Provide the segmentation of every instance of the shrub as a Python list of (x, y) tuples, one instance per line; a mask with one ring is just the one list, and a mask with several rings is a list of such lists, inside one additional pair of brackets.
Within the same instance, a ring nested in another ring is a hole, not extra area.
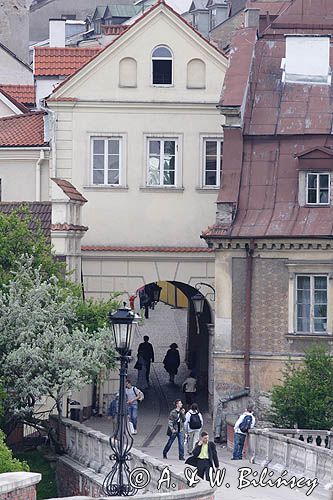
[(28, 464), (24, 461), (20, 461), (12, 456), (12, 451), (6, 446), (5, 441), (5, 437), (4, 433), (0, 430), (0, 473), (26, 471), (30, 471)]
[(296, 425), (299, 429), (311, 429), (315, 430), (332, 428), (333, 424), (333, 359), (327, 350), (321, 347), (314, 347), (305, 353), (304, 363), (301, 367), (297, 367), (291, 362), (288, 363), (284, 372), (284, 377), (282, 385), (274, 387), (272, 393), (272, 406), (270, 418), (277, 427), (292, 428)]

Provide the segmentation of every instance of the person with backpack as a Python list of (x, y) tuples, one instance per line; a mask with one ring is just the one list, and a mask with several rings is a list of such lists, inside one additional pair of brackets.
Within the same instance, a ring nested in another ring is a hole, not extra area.
[(253, 406), (248, 405), (246, 410), (238, 419), (235, 424), (234, 429), (234, 446), (233, 451), (232, 460), (242, 460), (242, 456), (245, 440), (249, 430), (254, 427), (255, 423), (255, 418), (253, 414)]
[(138, 407), (138, 402), (144, 400), (144, 395), (142, 391), (136, 387), (132, 386), (131, 382), (128, 378), (126, 381), (126, 390), (125, 388), (126, 393), (128, 409), (129, 417), (130, 422), (133, 424), (133, 434), (137, 434), (137, 429)]
[(188, 412), (186, 413), (185, 418), (184, 428), (187, 435), (187, 450), (189, 454), (192, 454), (193, 449), (196, 444), (199, 440), (200, 436), (200, 432), (203, 426), (203, 420), (202, 415), (199, 411), (198, 405), (195, 403), (193, 403), (190, 408)]

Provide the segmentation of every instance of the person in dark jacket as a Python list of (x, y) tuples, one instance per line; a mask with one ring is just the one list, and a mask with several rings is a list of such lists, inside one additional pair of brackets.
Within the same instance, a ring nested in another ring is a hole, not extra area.
[(200, 439), (193, 450), (192, 456), (187, 459), (185, 463), (192, 466), (196, 467), (198, 472), (198, 476), (203, 479), (209, 480), (209, 472), (210, 468), (219, 468), (219, 462), (216, 447), (214, 442), (209, 441), (209, 436), (207, 432), (203, 431), (201, 434)]
[(181, 399), (176, 399), (174, 405), (175, 403), (175, 407), (169, 414), (167, 434), (169, 438), (168, 441), (163, 450), (163, 458), (167, 459), (167, 454), (176, 438), (178, 439), (179, 460), (184, 460), (184, 432), (185, 412)]
[(174, 383), (174, 378), (178, 371), (178, 368), (180, 364), (180, 358), (178, 349), (178, 345), (176, 343), (172, 343), (170, 346), (169, 350), (168, 350), (164, 359), (163, 362), (165, 369), (169, 374), (170, 381), (173, 385)]
[(144, 342), (140, 343), (138, 349), (138, 357), (142, 356), (143, 359), (145, 363), (146, 371), (146, 379), (148, 386), (149, 384), (149, 379), (151, 363), (155, 362), (154, 361), (154, 350), (152, 345), (149, 341), (149, 336), (145, 335), (143, 338)]

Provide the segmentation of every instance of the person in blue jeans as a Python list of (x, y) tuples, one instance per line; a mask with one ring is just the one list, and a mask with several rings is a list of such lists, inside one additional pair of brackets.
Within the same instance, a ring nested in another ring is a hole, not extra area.
[(163, 450), (163, 458), (167, 458), (167, 454), (175, 440), (178, 439), (178, 444), (179, 460), (184, 460), (184, 432), (185, 412), (182, 401), (178, 398), (175, 402), (175, 407), (170, 413), (168, 423), (168, 427), (167, 434), (169, 438)]
[(137, 388), (133, 386), (132, 386), (131, 382), (128, 378), (126, 381), (126, 395), (127, 399), (128, 411), (129, 418), (133, 425), (134, 430), (133, 434), (137, 434), (137, 430), (138, 408), (138, 402), (140, 397), (141, 391)]
[(246, 410), (238, 419), (235, 424), (234, 429), (234, 446), (233, 451), (232, 460), (240, 460), (243, 458), (242, 456), (245, 440), (248, 433), (247, 429), (244, 433), (240, 428), (244, 420), (247, 416), (251, 417), (250, 424), (249, 428), (253, 428), (255, 424), (255, 418), (253, 414), (253, 407), (249, 404)]

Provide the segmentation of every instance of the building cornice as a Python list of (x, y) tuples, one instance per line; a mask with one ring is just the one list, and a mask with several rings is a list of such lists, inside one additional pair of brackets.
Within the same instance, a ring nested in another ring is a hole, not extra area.
[(333, 250), (333, 237), (323, 238), (317, 237), (313, 237), (299, 238), (291, 238), (285, 239), (281, 238), (277, 239), (267, 238), (260, 239), (248, 237), (249, 238), (215, 239), (207, 238), (210, 248), (216, 251), (235, 250), (245, 250), (251, 239), (254, 243), (255, 250), (266, 250), (270, 251), (283, 250), (288, 250), (292, 251), (299, 250), (325, 250), (329, 251)]

